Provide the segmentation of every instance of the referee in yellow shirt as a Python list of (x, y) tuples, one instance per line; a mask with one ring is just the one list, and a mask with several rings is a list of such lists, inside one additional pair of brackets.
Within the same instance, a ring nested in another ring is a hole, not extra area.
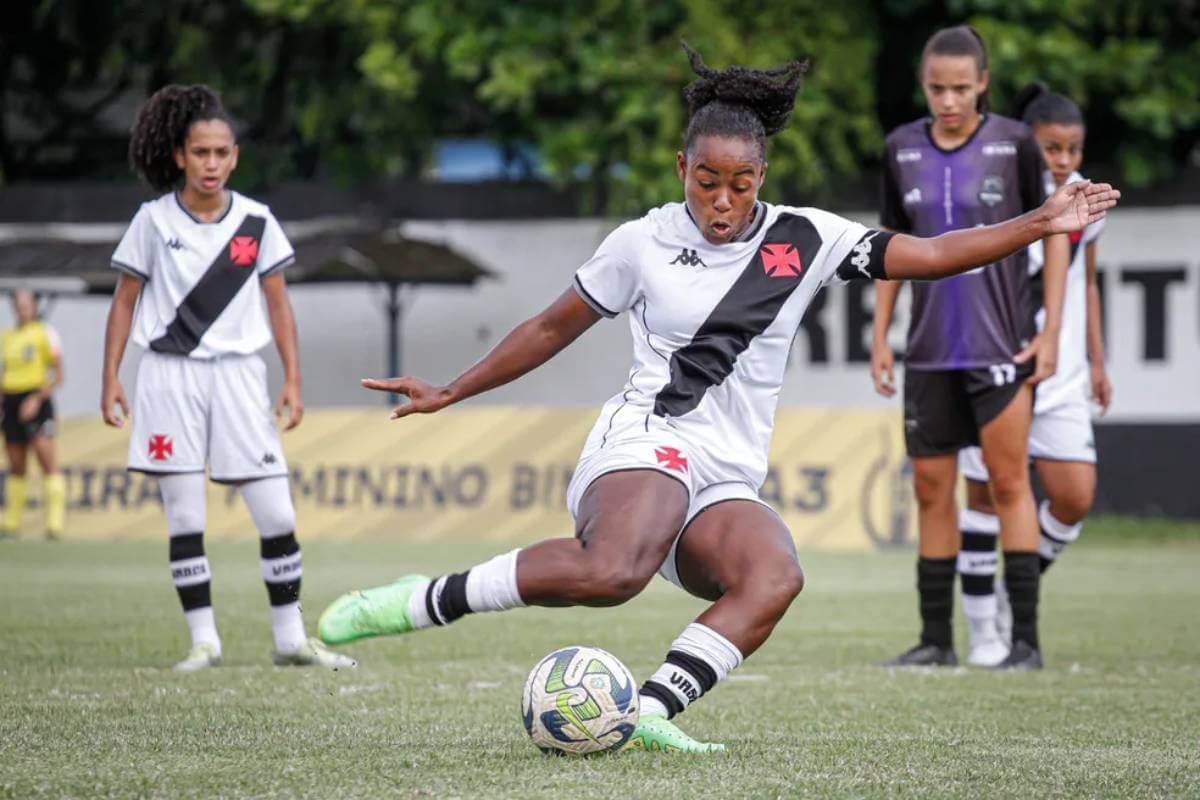
[(0, 336), (0, 357), (2, 364), (0, 383), (3, 399), (2, 426), (10, 469), (7, 479), (2, 534), (11, 536), (19, 533), (27, 495), (26, 467), (28, 451), (31, 445), (43, 471), (43, 502), (46, 509), (46, 535), (53, 540), (61, 534), (64, 526), (66, 491), (65, 482), (56, 462), (54, 443), (54, 410), (51, 394), (62, 383), (63, 373), (59, 338), (53, 328), (38, 318), (36, 297), (31, 290), (17, 290), (12, 295), (17, 324)]

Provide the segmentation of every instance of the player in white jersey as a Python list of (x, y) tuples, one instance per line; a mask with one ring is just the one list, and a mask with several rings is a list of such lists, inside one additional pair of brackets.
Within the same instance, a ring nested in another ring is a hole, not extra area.
[(693, 741), (669, 720), (708, 691), (762, 644), (801, 590), (804, 581), (791, 534), (779, 517), (758, 498), (789, 346), (813, 295), (829, 283), (878, 278), (934, 278), (959, 272), (1009, 254), (1050, 232), (1074, 229), (1102, 215), (1118, 196), (1109, 186), (1067, 186), (1038, 210), (1006, 223), (925, 239), (877, 231), (818, 209), (776, 206), (757, 200), (766, 172), (766, 139), (786, 124), (804, 68), (800, 62), (770, 72), (733, 67), (717, 72), (691, 54), (698, 79), (687, 88), (691, 117), (676, 167), (686, 201), (663, 206), (614, 230), (575, 275), (574, 283), (549, 308), (518, 326), (478, 363), (445, 387), (408, 377), (363, 382), (368, 388), (405, 394), (410, 400), (392, 411), (393, 418), (432, 412), (520, 377), (555, 355), (600, 319), (628, 313), (634, 340), (634, 361), (625, 388), (606, 404), (585, 446), (567, 495), (577, 537), (548, 540), (502, 555), (461, 573), (438, 577), (406, 576), (387, 586), (344, 594), (322, 614), (318, 632), (328, 644), (448, 624), (468, 613), (532, 606), (615, 606), (637, 595), (657, 571), (692, 594), (714, 603), (672, 643), (669, 654), (640, 690), (641, 717), (630, 746), (656, 750), (708, 751), (722, 747)]
[(306, 636), (299, 601), (301, 560), (284, 456), (272, 418), (265, 365), (257, 353), (275, 337), (286, 375), (275, 413), (288, 411), (287, 430), (299, 425), (303, 410), (295, 325), (282, 270), (294, 260), (293, 248), (267, 207), (224, 187), (239, 158), (232, 125), (216, 94), (204, 86), (168, 86), (155, 93), (140, 110), (130, 138), (130, 164), (162, 196), (141, 206), (112, 256), (112, 266), (121, 271), (107, 323), (101, 408), (106, 423), (120, 428), (131, 414), (118, 371), (129, 336), (145, 352), (138, 368), (128, 468), (158, 476), (169, 536), (171, 572), (191, 634), (193, 648), (175, 669), (193, 671), (221, 663), (221, 645), (211, 603), (209, 563), (202, 543), (206, 517), (206, 466), (213, 481), (238, 485), (260, 535), (261, 567), (271, 607), (276, 664), (351, 667), (355, 662)]
[[(1070, 235), (1072, 252), (1062, 313), (1057, 373), (1037, 386), (1028, 450), (1046, 496), (1037, 513), (1042, 536), (1038, 554), (1043, 574), (1068, 544), (1079, 536), (1083, 520), (1091, 509), (1096, 484), (1095, 451), (1089, 398), (1106, 411), (1113, 392), (1105, 369), (1099, 291), (1096, 278), (1096, 251), (1104, 223), (1102, 219)], [(957, 563), (963, 587), (964, 613), (970, 625), (970, 664), (992, 666), (1008, 653), (1008, 617), (996, 593), (996, 535), (999, 528), (988, 486), (988, 474), (978, 447), (959, 451), (959, 466), (967, 482), (967, 506), (961, 514), (962, 545)], [(1019, 114), (1032, 129), (1049, 168), (1046, 177), (1046, 192), (1084, 179), (1080, 172), (1086, 131), (1081, 111), (1068, 97), (1049, 92), (1043, 84), (1035, 83), (1023, 89), (1017, 100)], [(1040, 241), (1029, 247), (1031, 274), (1040, 271), (1044, 259)]]

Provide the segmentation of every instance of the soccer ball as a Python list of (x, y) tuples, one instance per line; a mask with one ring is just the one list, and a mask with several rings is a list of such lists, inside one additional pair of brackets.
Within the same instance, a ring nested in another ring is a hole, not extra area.
[(634, 732), (639, 713), (638, 693), (632, 675), (621, 661), (602, 649), (575, 645), (557, 650), (544, 657), (531, 671), (524, 687), (522, 705), (524, 726), (535, 745), (545, 753), (580, 755), (616, 750), (622, 747)]

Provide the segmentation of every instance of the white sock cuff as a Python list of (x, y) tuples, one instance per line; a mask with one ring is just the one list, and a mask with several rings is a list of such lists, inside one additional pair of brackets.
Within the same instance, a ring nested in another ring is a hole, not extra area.
[(1075, 541), (1078, 537), (1082, 529), (1082, 522), (1072, 525), (1068, 525), (1057, 520), (1050, 511), (1050, 502), (1047, 500), (1042, 502), (1039, 508), (1039, 522), (1043, 530), (1062, 545)]
[(719, 682), (743, 662), (743, 656), (739, 649), (723, 636), (714, 630), (700, 623), (690, 623), (671, 645), (671, 650), (677, 650), (702, 660), (713, 668)]
[(493, 558), (471, 569), (467, 574), (466, 587), (467, 606), (474, 612), (505, 610), (525, 606), (519, 595), (516, 574), (519, 548)]
[(1000, 523), (997, 515), (965, 508), (959, 512), (959, 526), (961, 531), (977, 533), (998, 535), (1000, 531)]
[(959, 551), (956, 564), (958, 573), (962, 575), (976, 575), (993, 576), (997, 573), (999, 560), (996, 551), (986, 552)]

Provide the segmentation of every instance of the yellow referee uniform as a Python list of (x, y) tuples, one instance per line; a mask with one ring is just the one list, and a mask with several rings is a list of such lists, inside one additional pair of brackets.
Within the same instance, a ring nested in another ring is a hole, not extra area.
[[(61, 351), (58, 335), (51, 326), (39, 319), (5, 331), (0, 337), (0, 390), (3, 394), (3, 433), (8, 444), (26, 445), (37, 436), (53, 434), (54, 410), (52, 400), (46, 397), (32, 420), (20, 420), (20, 406), (31, 394), (44, 388), (49, 383), (50, 369), (57, 366)], [(65, 482), (61, 473), (44, 475), (43, 485), (47, 532), (52, 535), (60, 534), (64, 526), (65, 506)], [(5, 487), (4, 531), (13, 534), (19, 530), (26, 502), (27, 489), (25, 476), (16, 476), (10, 470)]]

